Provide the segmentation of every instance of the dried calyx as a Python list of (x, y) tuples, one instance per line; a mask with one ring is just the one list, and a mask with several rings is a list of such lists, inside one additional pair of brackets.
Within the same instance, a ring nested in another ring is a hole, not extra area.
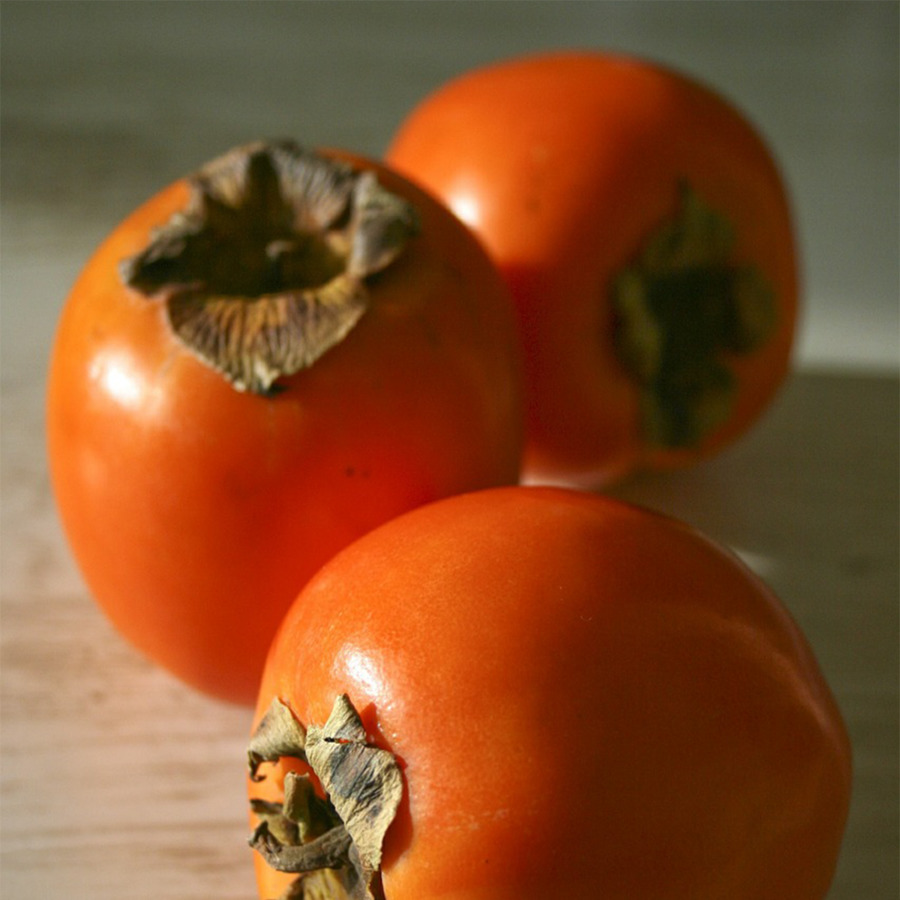
[(277, 379), (305, 368), (345, 337), (369, 306), (368, 278), (392, 264), (418, 227), (415, 211), (408, 202), (382, 188), (372, 171), (356, 171), (347, 164), (318, 155), (286, 142), (258, 143), (239, 148), (208, 164), (188, 180), (191, 192), (187, 206), (154, 233), (148, 247), (122, 264), (122, 277), (129, 286), (164, 302), (169, 322), (176, 337), (205, 362), (222, 373), (236, 388), (264, 394), (272, 392)]
[(773, 290), (755, 266), (735, 264), (732, 259), (735, 234), (730, 222), (705, 204), (689, 185), (682, 183), (680, 211), (674, 220), (663, 225), (650, 239), (636, 262), (617, 277), (613, 291), (616, 352), (629, 374), (641, 387), (643, 433), (651, 442), (664, 447), (688, 447), (696, 444), (730, 418), (737, 386), (726, 359), (732, 354), (747, 354), (764, 345), (776, 326), (776, 304)]
[(250, 838), (250, 844), (275, 869), (299, 876), (280, 900), (376, 900), (380, 895), (380, 872), (383, 838), (396, 813), (402, 794), (402, 777), (394, 754), (369, 744), (360, 717), (346, 695), (340, 695), (325, 725), (302, 727), (286, 704), (275, 698), (252, 737), (248, 753), (250, 777), (254, 781), (263, 780), (258, 771), (263, 764), (290, 757), (306, 763), (325, 794), (318, 792), (311, 776), (289, 770), (284, 779), (284, 800), (280, 803), (253, 799), (250, 806), (259, 823)]

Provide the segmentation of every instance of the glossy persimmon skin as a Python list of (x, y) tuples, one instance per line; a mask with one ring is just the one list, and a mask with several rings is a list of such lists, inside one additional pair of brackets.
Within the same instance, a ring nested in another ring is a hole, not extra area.
[[(773, 594), (733, 556), (682, 524), (597, 495), (554, 488), (518, 487), (484, 491), (440, 501), (394, 520), (349, 547), (322, 569), (289, 611), (268, 658), (257, 709), (257, 721), (275, 696), (287, 703), (302, 723), (324, 724), (336, 696), (346, 691), (363, 718), (372, 741), (393, 751), (403, 768), (406, 794), (384, 843), (383, 883), (387, 900), (542, 900), (549, 897), (602, 897), (611, 900), (823, 900), (832, 877), (847, 815), (851, 777), (850, 746), (840, 713), (802, 633)], [(256, 856), (260, 898), (276, 897), (291, 877), (276, 873)], [(267, 779), (250, 785), (250, 795), (278, 799), (280, 775), (267, 766)]]
[[(400, 124), (384, 156), (388, 163), (440, 197), (479, 235), (508, 282), (516, 302), (526, 355), (528, 424), (525, 469), (529, 478), (604, 485), (642, 469), (665, 469), (693, 464), (721, 450), (749, 429), (766, 410), (788, 372), (796, 325), (799, 287), (798, 252), (786, 189), (771, 153), (747, 118), (724, 98), (689, 77), (641, 59), (597, 52), (560, 52), (517, 57), (462, 74), (429, 94)], [(632, 263), (654, 231), (677, 214), (678, 185), (685, 181), (735, 228), (734, 262), (756, 267), (775, 291), (777, 328), (759, 351), (725, 357), (738, 383), (730, 418), (692, 446), (668, 447), (649, 442), (640, 424), (640, 391), (615, 354), (610, 296), (615, 276)]]
[(520, 466), (522, 402), (519, 352), (507, 290), (479, 245), (448, 211), (402, 179), (374, 163), (331, 150), (356, 167), (376, 169), (383, 185), (414, 203), (423, 227), (392, 267), (373, 282), (371, 307), (349, 335), (308, 369), (283, 380), (284, 390), (272, 397), (239, 392), (175, 340), (166, 324), (163, 305), (123, 285), (118, 273), (119, 262), (144, 248), (152, 231), (187, 203), (187, 182), (176, 182), (148, 201), (112, 232), (83, 270), (62, 311), (50, 364), (47, 405), (50, 470), (60, 516), (75, 558), (91, 592), (120, 632), (143, 652), (189, 684), (220, 698), (246, 704), (254, 702), (265, 652), (281, 616), (307, 579), (335, 552), (371, 528), (419, 504), (465, 490), (517, 481)]

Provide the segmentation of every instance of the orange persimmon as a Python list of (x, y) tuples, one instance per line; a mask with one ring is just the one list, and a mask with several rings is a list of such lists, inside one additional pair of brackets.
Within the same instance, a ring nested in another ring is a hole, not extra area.
[(373, 527), (417, 505), (465, 490), (515, 482), (519, 476), (522, 412), (519, 349), (508, 291), (479, 244), (446, 208), (379, 163), (337, 151), (309, 152), (288, 141), (240, 147), (161, 191), (119, 225), (86, 264), (61, 314), (50, 366), (47, 409), (50, 470), (62, 524), (89, 589), (118, 629), (142, 652), (193, 686), (228, 700), (253, 703), (267, 647), (282, 615), (306, 580), (335, 552)]
[(585, 481), (598, 487), (638, 469), (684, 466), (715, 453), (747, 431), (768, 406), (789, 369), (798, 303), (798, 255), (786, 188), (769, 148), (742, 112), (715, 91), (682, 74), (641, 59), (605, 53), (571, 51), (516, 57), (461, 74), (426, 97), (402, 122), (385, 153), (387, 163), (433, 192), (478, 234), (508, 282), (517, 305), (526, 358), (528, 428), (524, 471), (532, 479)]
[[(262, 900), (279, 897), (302, 868), (326, 857), (331, 867), (313, 875), (309, 896), (344, 898), (336, 884), (361, 869), (389, 900), (533, 900), (567, 897), (617, 900), (823, 900), (831, 882), (847, 817), (851, 778), (850, 745), (840, 712), (802, 632), (772, 592), (734, 556), (681, 523), (595, 494), (553, 487), (510, 487), (439, 500), (381, 526), (334, 557), (303, 590), (275, 639), (262, 682), (250, 755), (257, 876)], [(281, 794), (289, 779), (291, 803)]]

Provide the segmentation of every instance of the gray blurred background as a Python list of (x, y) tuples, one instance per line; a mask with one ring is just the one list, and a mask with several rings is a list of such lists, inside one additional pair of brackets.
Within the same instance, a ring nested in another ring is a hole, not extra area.
[(683, 519), (738, 552), (779, 594), (806, 632), (848, 721), (855, 751), (855, 790), (846, 840), (830, 900), (896, 900), (898, 893), (898, 581), (900, 538), (898, 343), (900, 120), (897, 2), (785, 2), (494, 0), (142, 2), (3, 0), (0, 4), (0, 367), (2, 509), (0, 662), (2, 666), (2, 838), (3, 900), (63, 896), (75, 900), (244, 900), (253, 894), (244, 813), (245, 715), (196, 695), (126, 647), (95, 607), (74, 566), (55, 513), (44, 461), (43, 387), (54, 326), (70, 286), (92, 250), (127, 213), (166, 184), (236, 144), (263, 137), (292, 137), (310, 146), (338, 146), (377, 157), (411, 106), (444, 81), (473, 66), (528, 51), (580, 47), (633, 53), (673, 65), (715, 87), (745, 111), (774, 148), (792, 193), (804, 263), (806, 292), (793, 376), (766, 418), (738, 445), (695, 469), (637, 479), (618, 494)]
[[(378, 156), (410, 106), (442, 82), (469, 67), (512, 54), (548, 48), (581, 46), (637, 53), (676, 66), (713, 85), (744, 109), (773, 146), (792, 190), (804, 254), (807, 301), (797, 356), (800, 364), (897, 369), (898, 347), (898, 4), (894, 2), (598, 2), (467, 0), (452, 2), (192, 2), (44, 2), (5, 0), (2, 4), (2, 121), (3, 358), (6, 369), (19, 369), (41, 353), (66, 290), (85, 256), (122, 215), (163, 185), (231, 146), (258, 137), (289, 136), (309, 145), (332, 145)], [(21, 253), (53, 238), (39, 268), (23, 268)]]

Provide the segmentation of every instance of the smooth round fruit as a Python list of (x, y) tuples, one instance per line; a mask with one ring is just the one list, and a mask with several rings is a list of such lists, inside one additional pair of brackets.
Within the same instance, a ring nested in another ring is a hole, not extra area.
[(115, 229), (82, 271), (61, 314), (49, 374), (47, 417), (50, 467), (59, 513), (76, 560), (93, 595), (123, 635), (148, 656), (190, 684), (221, 698), (253, 704), (267, 647), (282, 615), (307, 579), (338, 550), (377, 525), (420, 504), (466, 490), (516, 482), (520, 466), (522, 406), (519, 350), (507, 289), (477, 242), (450, 212), (405, 180), (372, 161), (333, 151), (313, 155), (289, 143), (242, 147), (161, 191)]
[(663, 469), (693, 464), (717, 452), (746, 432), (769, 406), (789, 367), (798, 305), (798, 252), (785, 186), (770, 151), (746, 116), (720, 95), (691, 78), (645, 60), (596, 52), (555, 52), (513, 58), (462, 74), (423, 99), (400, 125), (385, 154), (386, 162), (440, 197), (479, 236), (506, 279), (516, 302), (526, 357), (528, 429), (524, 470), (531, 480), (564, 480), (601, 485), (643, 468)]
[[(847, 814), (851, 778), (850, 749), (840, 713), (800, 629), (770, 591), (732, 555), (680, 523), (599, 496), (555, 488), (516, 487), (472, 493), (424, 506), (375, 530), (339, 554), (311, 582), (288, 613), (268, 659), (257, 707), (257, 724), (275, 700), (306, 728), (325, 724), (337, 697), (345, 693), (359, 714), (370, 744), (393, 753), (402, 771), (404, 795), (384, 839), (381, 876), (386, 900), (542, 900), (549, 897), (600, 897), (613, 900), (823, 900), (833, 875)], [(292, 751), (280, 750), (258, 769), (264, 780), (250, 782), (250, 795), (278, 803), (286, 771), (302, 769)], [(256, 856), (260, 898), (276, 897), (291, 879)]]

